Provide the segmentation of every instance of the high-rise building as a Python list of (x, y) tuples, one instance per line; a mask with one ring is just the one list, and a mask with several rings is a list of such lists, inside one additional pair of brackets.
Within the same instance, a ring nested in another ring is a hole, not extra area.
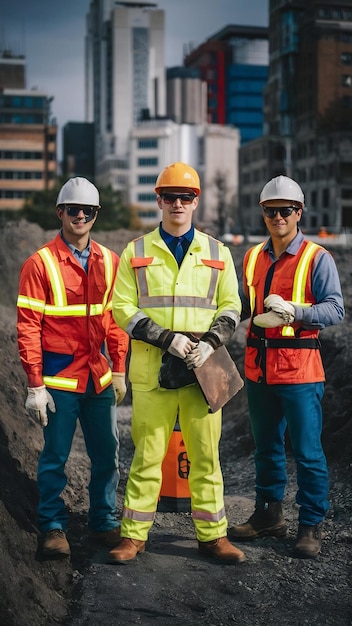
[(51, 99), (45, 93), (25, 88), (25, 60), (22, 56), (18, 57), (7, 51), (0, 54), (0, 210), (17, 210), (21, 209), (25, 200), (33, 192), (52, 188), (55, 184), (57, 165), (56, 149), (57, 129), (55, 121), (51, 119)]
[(187, 68), (196, 68), (200, 71), (202, 80), (207, 83), (207, 118), (209, 123), (225, 124), (237, 127), (240, 131), (242, 145), (253, 139), (263, 135), (263, 89), (266, 83), (268, 74), (268, 29), (263, 27), (239, 26), (229, 25), (209, 38), (197, 48), (188, 52), (184, 59), (184, 63)]
[[(301, 185), (305, 194), (306, 207), (303, 214), (302, 225), (306, 230), (318, 231), (322, 227), (333, 230), (352, 227), (352, 0), (269, 0), (269, 36), (270, 50), (268, 83), (265, 90), (264, 129), (265, 137), (240, 148), (240, 178), (242, 222), (252, 227), (263, 228), (261, 214), (258, 210), (258, 200), (261, 187), (273, 176), (285, 174), (296, 179)], [(276, 158), (270, 159), (264, 168), (262, 161), (262, 154), (269, 141)]]
[(63, 151), (62, 172), (63, 176), (67, 178), (77, 176), (82, 176), (92, 180), (94, 179), (94, 124), (86, 122), (68, 122), (63, 129)]
[(164, 20), (164, 11), (158, 9), (156, 4), (147, 2), (120, 2), (113, 0), (92, 0), (87, 18), (86, 53), (86, 121), (95, 123), (95, 170), (96, 180), (99, 185), (110, 185), (115, 189), (125, 189), (128, 184), (129, 150), (129, 137), (132, 129), (138, 121), (145, 118), (165, 115), (166, 98), (165, 87)]

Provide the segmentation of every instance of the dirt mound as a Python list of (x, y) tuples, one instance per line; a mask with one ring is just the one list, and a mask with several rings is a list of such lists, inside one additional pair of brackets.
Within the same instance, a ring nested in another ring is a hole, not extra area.
[[(291, 479), (285, 505), (290, 531), (287, 541), (265, 540), (245, 548), (248, 560), (243, 569), (233, 571), (197, 560), (192, 525), (189, 515), (158, 514), (146, 557), (122, 577), (115, 568), (105, 564), (107, 553), (89, 544), (86, 535), (87, 485), (89, 468), (80, 431), (76, 433), (74, 448), (67, 467), (68, 479), (65, 497), (70, 513), (70, 537), (73, 553), (71, 561), (44, 561), (38, 549), (36, 468), (42, 441), (42, 429), (25, 413), (26, 380), (18, 358), (16, 338), (16, 302), (19, 269), (25, 258), (52, 236), (33, 224), (22, 222), (6, 225), (0, 234), (0, 499), (0, 521), (2, 530), (0, 540), (0, 621), (3, 626), (38, 626), (58, 623), (104, 625), (141, 623), (200, 624), (293, 624), (346, 625), (352, 623), (352, 608), (350, 594), (352, 555), (351, 443), (352, 439), (351, 393), (352, 381), (350, 373), (352, 348), (351, 318), (352, 304), (351, 257), (348, 249), (332, 249), (340, 274), (346, 305), (346, 319), (342, 325), (321, 332), (322, 351), (327, 377), (324, 401), (324, 443), (330, 465), (332, 506), (325, 525), (324, 553), (318, 560), (307, 564), (289, 557), (296, 525), (297, 511), (294, 504), (295, 474), (291, 459), (288, 466)], [(226, 503), (230, 521), (243, 520), (250, 511), (254, 494), (253, 444), (251, 439), (245, 393), (243, 389), (225, 408), (221, 455), (225, 479)], [(132, 450), (130, 435), (130, 407), (127, 399), (119, 410), (121, 445), (121, 480), (117, 500), (121, 506)], [(95, 239), (120, 253), (127, 242), (139, 233), (121, 231), (114, 233), (95, 233)], [(241, 323), (229, 349), (242, 374), (245, 323)], [(241, 246), (232, 250), (239, 271), (245, 248)]]

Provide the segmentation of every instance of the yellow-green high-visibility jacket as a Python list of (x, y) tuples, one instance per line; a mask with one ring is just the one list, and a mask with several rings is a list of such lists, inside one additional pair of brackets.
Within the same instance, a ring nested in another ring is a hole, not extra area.
[(19, 351), (22, 365), (27, 375), (30, 388), (45, 385), (50, 388), (74, 392), (85, 393), (90, 373), (93, 379), (97, 394), (111, 384), (112, 376), (108, 360), (104, 353), (106, 341), (114, 372), (124, 372), (129, 340), (127, 334), (117, 326), (112, 318), (111, 309), (112, 291), (119, 259), (115, 253), (91, 240), (91, 245), (87, 273), (83, 268), (58, 233), (55, 238), (29, 257), (21, 269), (18, 302), (18, 321), (17, 326)]
[(230, 250), (217, 240), (195, 229), (194, 238), (185, 256), (180, 268), (171, 252), (161, 237), (158, 228), (150, 233), (129, 243), (122, 253), (112, 300), (113, 316), (118, 325), (132, 337), (129, 377), (133, 387), (142, 390), (150, 390), (158, 387), (158, 374), (161, 364), (162, 352), (160, 348), (133, 339), (133, 329), (138, 322), (147, 316), (162, 327), (177, 332), (203, 333), (208, 331), (214, 320), (221, 315), (225, 315), (238, 322), (241, 311), (241, 303), (238, 293), (238, 285), (236, 273)]

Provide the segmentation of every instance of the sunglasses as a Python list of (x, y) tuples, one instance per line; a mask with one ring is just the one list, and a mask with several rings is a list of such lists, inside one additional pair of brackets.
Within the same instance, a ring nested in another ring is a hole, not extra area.
[(274, 218), (279, 212), (281, 216), (281, 217), (285, 218), (289, 217), (295, 210), (296, 212), (299, 210), (298, 207), (291, 206), (289, 207), (263, 207), (264, 215), (270, 219)]
[(97, 211), (97, 207), (92, 206), (80, 205), (65, 205), (65, 207), (67, 214), (71, 217), (77, 217), (81, 210), (86, 218), (93, 219)]
[(188, 193), (179, 193), (181, 194), (173, 193), (163, 193), (162, 192), (161, 197), (165, 203), (166, 204), (172, 204), (178, 199), (180, 200), (182, 204), (186, 205), (191, 204), (194, 200), (196, 196), (196, 194)]

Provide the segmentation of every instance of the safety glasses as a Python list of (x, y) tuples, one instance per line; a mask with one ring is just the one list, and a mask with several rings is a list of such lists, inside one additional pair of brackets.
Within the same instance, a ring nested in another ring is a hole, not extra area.
[(84, 216), (90, 220), (94, 217), (97, 211), (97, 208), (93, 206), (81, 205), (65, 205), (65, 207), (67, 214), (71, 217), (77, 217), (81, 210), (82, 211), (83, 211)]
[(163, 193), (162, 192), (161, 197), (165, 203), (170, 205), (174, 203), (178, 198), (184, 206), (192, 203), (194, 200), (196, 196), (196, 194), (190, 193), (179, 193), (181, 194), (173, 193)]
[(287, 207), (263, 207), (264, 215), (270, 219), (274, 218), (279, 212), (282, 218), (286, 218), (289, 217), (295, 210), (296, 212), (299, 210), (298, 207), (291, 206)]

